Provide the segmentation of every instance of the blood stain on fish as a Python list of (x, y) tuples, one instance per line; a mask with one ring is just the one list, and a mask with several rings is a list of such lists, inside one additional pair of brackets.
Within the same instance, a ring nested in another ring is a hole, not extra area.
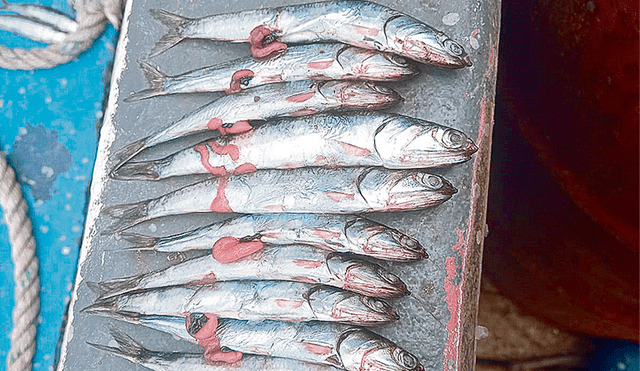
[(320, 229), (316, 229), (315, 228), (314, 233), (317, 237), (324, 239), (338, 238), (342, 235), (341, 234), (340, 232), (336, 232), (325, 230)]
[(240, 133), (252, 130), (254, 128), (246, 121), (240, 121), (233, 123), (231, 127), (223, 127), (224, 123), (220, 118), (214, 118), (208, 121), (206, 126), (211, 130), (217, 130), (223, 135)]
[(365, 148), (359, 147), (348, 143), (340, 142), (340, 144), (343, 149), (347, 154), (355, 156), (364, 157), (369, 156), (371, 155), (371, 151)]
[(214, 259), (222, 263), (230, 263), (251, 255), (262, 249), (264, 245), (261, 241), (256, 241), (240, 242), (237, 238), (228, 236), (230, 237), (224, 237), (220, 239), (213, 245), (212, 252)]
[(253, 172), (257, 171), (257, 170), (256, 166), (250, 163), (245, 163), (240, 165), (232, 172), (237, 175), (240, 174), (244, 174)]
[(360, 26), (354, 26), (354, 29), (356, 33), (361, 35), (376, 36), (380, 33), (378, 29)]
[(328, 60), (330, 61), (325, 61), (311, 62), (307, 64), (308, 68), (323, 70), (328, 68), (333, 64), (333, 60)]
[(314, 354), (321, 355), (325, 355), (329, 354), (333, 352), (333, 347), (322, 345), (310, 343), (307, 343), (303, 341), (300, 343), (310, 352)]
[(230, 207), (227, 199), (225, 193), (225, 188), (229, 182), (228, 178), (221, 178), (218, 185), (217, 194), (215, 198), (212, 202), (210, 206), (210, 210), (214, 212), (227, 213), (231, 213), (234, 211)]
[(337, 202), (348, 200), (353, 200), (354, 198), (354, 194), (351, 194), (339, 192), (325, 192), (325, 195), (330, 199)]
[(299, 103), (304, 102), (310, 99), (315, 95), (315, 90), (311, 92), (303, 93), (290, 96), (284, 99), (287, 101), (290, 102)]
[(199, 280), (190, 282), (190, 284), (195, 285), (209, 285), (214, 283), (218, 281), (214, 273), (209, 273)]
[(301, 109), (297, 111), (290, 113), (289, 115), (293, 117), (303, 116), (312, 115), (316, 113), (317, 112), (316, 110), (307, 108), (308, 109)]
[(302, 260), (295, 260), (294, 263), (298, 266), (311, 269), (316, 268), (323, 265), (322, 261)]
[(314, 284), (320, 282), (318, 281), (308, 277), (301, 276), (297, 276), (292, 278), (293, 281), (307, 283)]
[(280, 299), (276, 299), (275, 302), (279, 307), (283, 308), (294, 309), (298, 308), (304, 304), (304, 300), (292, 300)]

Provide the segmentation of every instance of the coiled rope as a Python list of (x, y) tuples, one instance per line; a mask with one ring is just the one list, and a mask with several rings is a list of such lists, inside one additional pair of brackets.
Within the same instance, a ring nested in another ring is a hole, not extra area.
[[(7, 371), (28, 371), (32, 369), (32, 362), (35, 351), (36, 332), (40, 307), (39, 293), (40, 287), (35, 241), (32, 232), (32, 224), (27, 214), (28, 209), (19, 185), (16, 181), (14, 171), (7, 163), (4, 154), (0, 151), (0, 203), (8, 229), (11, 248), (11, 254), (14, 265), (15, 303), (12, 315), (13, 325), (11, 336), (11, 348), (7, 357)], [(45, 48), (28, 49), (0, 47), (0, 68), (16, 70), (28, 70), (52, 68), (73, 60), (81, 53), (90, 47), (104, 29), (108, 20), (118, 29), (122, 18), (123, 0), (78, 0), (72, 5), (76, 10), (78, 27), (76, 31), (68, 35), (63, 43), (52, 44)]]
[(0, 47), (0, 68), (16, 70), (24, 70), (45, 69), (55, 67), (73, 60), (81, 53), (90, 47), (104, 29), (107, 21), (111, 23), (118, 29), (122, 18), (123, 0), (76, 0), (76, 3), (71, 5), (76, 9), (78, 27), (76, 31), (68, 35), (63, 43), (52, 44), (45, 48), (39, 48), (29, 49)]
[(40, 306), (39, 294), (40, 284), (38, 273), (38, 261), (35, 253), (36, 251), (35, 241), (32, 234), (32, 224), (27, 214), (28, 209), (19, 185), (16, 181), (14, 171), (7, 163), (4, 154), (0, 151), (0, 203), (8, 229), (11, 246), (11, 254), (14, 265), (15, 299), (15, 304), (12, 315), (13, 327), (11, 334), (11, 349), (7, 357), (7, 371), (26, 371), (31, 369), (31, 364), (35, 349), (36, 329)]

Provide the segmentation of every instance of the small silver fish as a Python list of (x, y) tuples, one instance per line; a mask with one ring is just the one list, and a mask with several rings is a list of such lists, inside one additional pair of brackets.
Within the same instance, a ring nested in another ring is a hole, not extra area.
[(0, 30), (8, 31), (20, 36), (39, 42), (48, 44), (63, 43), (67, 36), (65, 32), (56, 29), (49, 25), (41, 23), (35, 20), (18, 15), (6, 14), (0, 14)]
[(111, 334), (118, 346), (103, 345), (87, 342), (90, 346), (118, 356), (155, 371), (227, 371), (231, 370), (238, 371), (256, 371), (261, 370), (284, 371), (341, 371), (339, 368), (326, 365), (312, 364), (287, 358), (283, 358), (247, 355), (243, 356), (240, 360), (232, 364), (221, 362), (211, 363), (204, 358), (202, 353), (195, 353), (152, 351), (144, 347), (125, 334), (117, 330), (112, 330)]
[[(302, 118), (273, 120), (249, 132), (233, 136), (219, 137), (196, 145), (159, 160), (127, 163), (113, 172), (112, 176), (117, 179), (133, 179), (156, 180), (174, 176), (209, 173), (218, 176), (243, 173), (264, 169), (286, 169), (306, 167), (320, 167), (379, 166), (391, 169), (405, 169), (443, 167), (467, 161), (478, 148), (469, 137), (460, 131), (423, 120), (392, 114), (371, 114), (346, 116), (322, 115)], [(276, 143), (279, 150), (273, 150)]]
[(48, 7), (34, 4), (24, 4), (10, 3), (5, 0), (2, 0), (2, 4), (0, 6), (0, 11), (5, 11), (15, 13), (27, 18), (29, 18), (51, 26), (56, 29), (65, 33), (72, 33), (76, 31), (78, 27), (77, 22), (64, 13)]
[(115, 312), (168, 315), (183, 315), (187, 313), (211, 313), (222, 318), (228, 318), (248, 320), (309, 321), (315, 320), (346, 323), (363, 326), (370, 326), (388, 323), (397, 320), (398, 316), (391, 306), (382, 300), (331, 287), (305, 283), (281, 281), (231, 281), (196, 287), (179, 287), (158, 288), (122, 294), (101, 299), (82, 311), (92, 314)]
[(157, 9), (151, 10), (151, 14), (170, 29), (157, 43), (151, 51), (152, 56), (162, 53), (184, 39), (205, 39), (236, 42), (250, 42), (252, 56), (261, 58), (287, 48), (287, 44), (303, 44), (319, 42), (338, 42), (358, 47), (392, 53), (421, 62), (445, 68), (460, 68), (471, 65), (469, 57), (462, 46), (443, 33), (408, 15), (368, 1), (327, 1), (307, 4), (261, 9), (214, 15), (196, 19), (185, 18)]
[(340, 110), (367, 110), (384, 109), (402, 100), (398, 93), (389, 88), (362, 82), (342, 81), (314, 82), (300, 81), (258, 87), (236, 94), (226, 96), (212, 102), (189, 114), (158, 133), (154, 134), (130, 144), (117, 152), (114, 156), (118, 162), (117, 168), (137, 154), (145, 149), (183, 136), (216, 130), (221, 134), (234, 134), (252, 130), (249, 121), (283, 117), (293, 117), (310, 115), (327, 111)]
[(375, 297), (399, 297), (408, 294), (407, 288), (400, 278), (376, 264), (350, 254), (333, 253), (307, 245), (289, 245), (285, 246), (271, 245), (265, 246), (238, 260), (223, 263), (215, 259), (215, 254), (189, 260), (161, 270), (137, 276), (102, 282), (97, 285), (103, 298), (137, 290), (189, 284), (211, 284), (216, 282), (244, 280), (281, 280), (323, 284), (348, 290), (364, 295)]
[(253, 242), (282, 245), (295, 244), (306, 244), (321, 248), (329, 251), (351, 253), (388, 261), (405, 262), (417, 261), (429, 257), (420, 242), (397, 230), (359, 216), (334, 214), (256, 214), (241, 216), (214, 223), (191, 231), (164, 237), (154, 237), (132, 233), (121, 233), (122, 237), (135, 245), (131, 249), (151, 250), (162, 252), (179, 252), (193, 250), (211, 249), (221, 239), (233, 237), (240, 243)]
[(340, 44), (311, 44), (291, 47), (276, 57), (264, 60), (257, 60), (252, 57), (243, 58), (188, 72), (175, 76), (168, 76), (144, 61), (140, 66), (150, 87), (144, 90), (131, 94), (125, 101), (135, 101), (152, 97), (170, 94), (223, 91), (230, 94), (261, 85), (302, 80), (343, 80), (354, 79), (368, 81), (396, 81), (419, 73), (418, 69), (403, 58), (392, 54), (379, 53), (375, 51), (357, 48)]
[[(312, 363), (335, 366), (350, 371), (420, 371), (424, 369), (416, 357), (387, 339), (366, 329), (337, 323), (319, 322), (304, 322), (298, 323), (275, 321), (254, 322), (229, 319), (220, 319), (214, 334), (222, 346), (238, 352), (276, 357), (288, 358)], [(208, 317), (199, 313), (190, 313), (188, 317), (180, 316), (151, 316), (147, 315), (125, 316), (115, 315), (110, 318), (138, 324), (174, 335), (179, 338), (195, 343), (198, 331), (206, 325)]]
[(204, 212), (231, 213), (330, 213), (384, 212), (417, 210), (438, 205), (449, 199), (457, 191), (445, 178), (419, 170), (399, 170), (395, 171), (379, 168), (343, 168), (337, 169), (303, 168), (290, 170), (263, 170), (247, 174), (221, 178), (212, 178), (177, 190), (160, 197), (136, 203), (106, 207), (105, 213), (118, 221), (108, 229), (108, 234), (124, 229), (149, 219), (178, 214)]

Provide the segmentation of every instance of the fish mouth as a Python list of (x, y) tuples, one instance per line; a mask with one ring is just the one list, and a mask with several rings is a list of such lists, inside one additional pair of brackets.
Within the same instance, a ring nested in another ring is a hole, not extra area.
[(469, 67), (473, 66), (473, 64), (470, 59), (469, 55), (465, 55), (462, 59), (463, 65), (463, 67)]

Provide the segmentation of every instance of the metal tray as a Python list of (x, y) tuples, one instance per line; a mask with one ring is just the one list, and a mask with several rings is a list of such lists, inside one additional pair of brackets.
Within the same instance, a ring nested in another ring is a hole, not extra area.
[[(422, 74), (408, 81), (389, 84), (407, 100), (391, 111), (433, 121), (462, 130), (473, 138), (480, 149), (470, 162), (433, 172), (442, 174), (460, 190), (452, 199), (435, 208), (413, 212), (368, 214), (369, 218), (396, 228), (417, 239), (427, 248), (430, 258), (419, 263), (386, 265), (407, 283), (413, 295), (392, 301), (401, 318), (397, 323), (373, 329), (418, 356), (427, 370), (472, 370), (474, 365), (475, 333), (483, 240), (486, 232), (485, 216), (498, 43), (500, 2), (496, 1), (378, 0), (382, 4), (411, 15), (443, 31), (462, 44), (471, 56), (474, 67), (451, 71), (422, 66)], [(163, 35), (166, 28), (149, 15), (149, 8), (157, 8), (192, 17), (257, 8), (303, 3), (299, 0), (237, 1), (190, 1), (186, 2), (133, 0), (128, 2), (115, 60), (109, 101), (101, 134), (77, 275), (62, 345), (58, 370), (87, 370), (144, 369), (127, 361), (90, 347), (85, 342), (104, 344), (110, 343), (109, 327), (113, 324), (153, 350), (198, 350), (198, 347), (146, 328), (117, 322), (79, 312), (97, 298), (86, 283), (139, 274), (177, 263), (193, 255), (121, 251), (128, 243), (101, 234), (113, 221), (99, 213), (105, 206), (136, 201), (158, 196), (201, 179), (197, 176), (153, 182), (111, 180), (107, 175), (113, 164), (111, 153), (131, 142), (157, 131), (213, 99), (220, 94), (197, 94), (161, 97), (133, 103), (122, 102), (130, 93), (147, 87), (137, 62), (145, 60), (155, 41)], [(249, 45), (204, 41), (183, 41), (166, 53), (149, 60), (170, 75), (249, 55)], [(193, 215), (157, 219), (138, 226), (138, 231), (164, 235), (194, 228), (231, 215)], [(195, 142), (190, 140), (174, 142), (175, 149)]]

